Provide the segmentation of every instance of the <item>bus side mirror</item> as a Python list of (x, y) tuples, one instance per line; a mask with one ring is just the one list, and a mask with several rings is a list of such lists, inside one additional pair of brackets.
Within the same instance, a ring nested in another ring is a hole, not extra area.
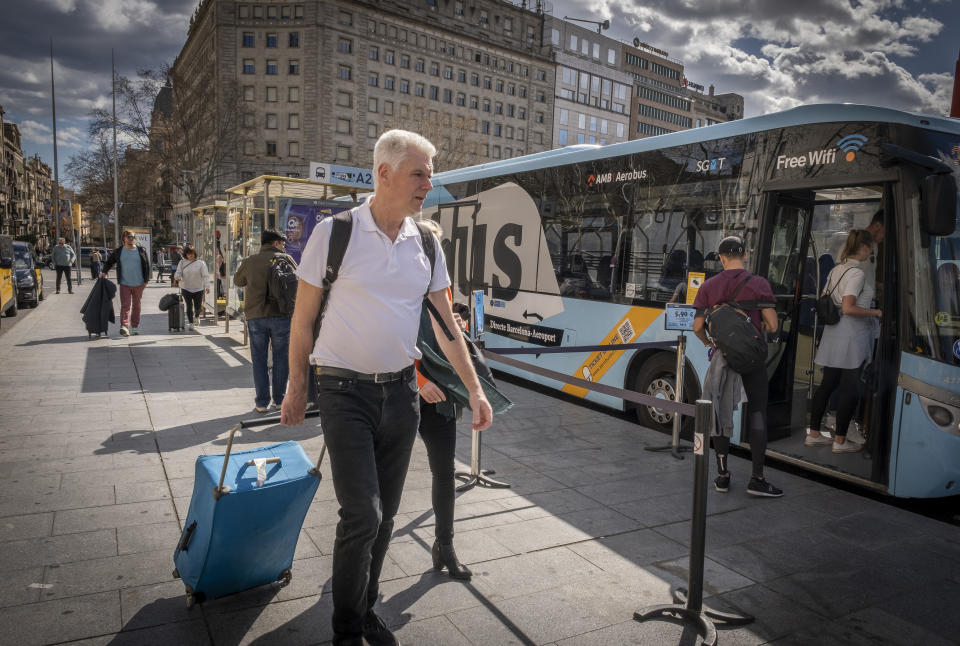
[(0, 258), (0, 269), (11, 269), (13, 265), (13, 257), (4, 256)]
[(957, 209), (958, 193), (957, 186), (952, 174), (933, 174), (925, 177), (922, 181), (921, 189), (922, 207), (922, 220), (925, 231), (930, 235), (947, 236), (953, 234), (957, 220)]

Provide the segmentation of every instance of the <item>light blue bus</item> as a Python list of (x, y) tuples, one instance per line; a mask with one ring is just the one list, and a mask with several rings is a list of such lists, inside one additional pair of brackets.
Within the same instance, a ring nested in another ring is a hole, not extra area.
[[(485, 328), (488, 347), (564, 346), (671, 340), (678, 334), (664, 330), (663, 313), (666, 302), (692, 303), (698, 284), (721, 269), (715, 250), (721, 237), (735, 233), (747, 240), (749, 269), (769, 279), (776, 297), (783, 342), (769, 346), (770, 456), (900, 497), (943, 497), (960, 493), (960, 215), (960, 121), (858, 105), (816, 105), (734, 122), (601, 147), (577, 146), (437, 174), (423, 214), (442, 224), (444, 248), (457, 299), (466, 302), (472, 289), (485, 290)], [(880, 210), (886, 236), (873, 260), (878, 298), (884, 314), (874, 359), (879, 381), (865, 393), (859, 415), (867, 442), (865, 451), (842, 455), (803, 445), (810, 400), (821, 375), (813, 357), (822, 328), (812, 307), (850, 229), (866, 228)], [(573, 376), (673, 399), (676, 356), (671, 350), (652, 350), (524, 355), (523, 360)], [(690, 335), (683, 399), (697, 399), (708, 362), (703, 346)], [(620, 399), (588, 391), (499, 364), (499, 369), (615, 409), (633, 408)], [(653, 407), (638, 407), (635, 412), (643, 426), (669, 430), (673, 414)], [(744, 445), (746, 434), (733, 440)]]

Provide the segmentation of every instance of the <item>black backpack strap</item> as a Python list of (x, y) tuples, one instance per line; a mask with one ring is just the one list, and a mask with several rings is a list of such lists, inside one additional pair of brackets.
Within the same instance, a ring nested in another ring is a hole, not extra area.
[[(416, 221), (417, 226), (420, 233), (422, 245), (430, 263), (431, 269), (431, 283), (435, 266), (436, 256), (435, 237), (432, 230), (425, 225), (422, 221)], [(434, 304), (427, 298), (425, 293), (424, 304), (430, 313), (434, 318), (443, 332), (446, 338), (450, 341), (454, 341), (454, 335), (451, 333)], [(429, 293), (429, 284), (428, 289), (427, 293)]]
[(737, 297), (745, 286), (748, 284), (753, 277), (753, 275), (747, 272), (746, 278), (741, 282), (731, 296), (727, 299), (727, 303), (732, 305), (737, 303)]
[(322, 281), (322, 294), (319, 312), (314, 324), (313, 336), (315, 341), (318, 336), (322, 320), (329, 298), (329, 291), (333, 283), (337, 280), (339, 272), (351, 235), (353, 223), (352, 212), (348, 210), (333, 215), (331, 236), (328, 245), (328, 254), (324, 277)]
[[(848, 267), (841, 275), (836, 284), (834, 284), (833, 288), (828, 291), (825, 288), (826, 295), (832, 297), (833, 293), (839, 285), (843, 278), (850, 270), (856, 267)], [(829, 285), (830, 280), (830, 276), (828, 274), (827, 285)], [(834, 272), (831, 270), (831, 274)]]

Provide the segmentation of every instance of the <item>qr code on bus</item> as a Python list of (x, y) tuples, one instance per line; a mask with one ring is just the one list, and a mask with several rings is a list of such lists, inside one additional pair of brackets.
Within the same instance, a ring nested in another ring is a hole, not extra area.
[(633, 326), (628, 318), (618, 329), (618, 333), (623, 343), (630, 343), (635, 336), (635, 332)]

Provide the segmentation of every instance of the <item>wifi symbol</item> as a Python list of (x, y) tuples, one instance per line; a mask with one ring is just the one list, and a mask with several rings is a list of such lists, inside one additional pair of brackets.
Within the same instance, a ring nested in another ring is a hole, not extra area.
[(863, 145), (865, 145), (868, 140), (868, 138), (862, 135), (856, 134), (845, 136), (840, 140), (837, 145), (840, 149), (846, 153), (845, 158), (847, 162), (852, 162), (855, 158), (855, 153), (861, 149)]

